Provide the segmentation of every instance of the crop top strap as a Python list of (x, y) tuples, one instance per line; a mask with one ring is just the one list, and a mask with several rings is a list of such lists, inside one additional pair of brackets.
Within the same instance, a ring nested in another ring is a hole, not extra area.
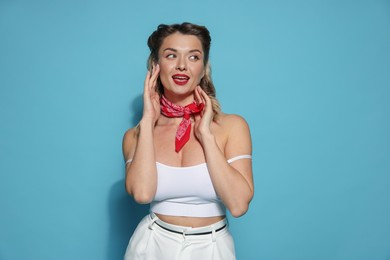
[(238, 155), (240, 156), (236, 156), (227, 160), (227, 161), (229, 164), (237, 160), (244, 159), (252, 159), (252, 156), (250, 155)]
[(133, 159), (131, 159), (133, 158), (129, 159), (126, 161), (126, 165), (132, 162)]

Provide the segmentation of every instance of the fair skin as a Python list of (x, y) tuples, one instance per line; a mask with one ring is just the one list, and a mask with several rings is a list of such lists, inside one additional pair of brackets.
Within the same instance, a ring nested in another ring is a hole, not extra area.
[[(236, 160), (230, 164), (226, 160), (238, 155), (251, 154), (252, 150), (249, 128), (244, 119), (236, 115), (220, 114), (217, 120), (213, 120), (214, 116), (210, 98), (198, 85), (204, 74), (204, 55), (202, 46), (200, 41), (196, 36), (174, 33), (164, 39), (159, 51), (159, 61), (150, 72), (148, 71), (144, 84), (144, 104), (143, 115), (139, 125), (139, 129), (133, 128), (126, 132), (123, 141), (123, 153), (126, 160), (132, 157), (132, 163), (126, 165), (126, 190), (139, 203), (149, 203), (153, 200), (157, 187), (157, 177), (156, 162), (178, 167), (183, 167), (196, 165), (206, 162), (215, 191), (224, 204), (234, 217), (238, 217), (246, 213), (254, 192), (251, 159)], [(180, 105), (187, 105), (194, 100), (205, 103), (205, 107), (202, 113), (192, 117), (193, 122), (190, 139), (178, 153), (174, 150), (174, 140), (177, 128), (182, 118), (169, 118), (160, 114), (159, 96), (155, 89), (156, 81), (159, 76), (164, 87), (164, 94), (168, 100)], [(158, 214), (159, 218), (165, 221), (176, 225), (196, 227), (210, 225), (224, 218), (224, 216), (210, 217), (194, 217), (170, 216)]]

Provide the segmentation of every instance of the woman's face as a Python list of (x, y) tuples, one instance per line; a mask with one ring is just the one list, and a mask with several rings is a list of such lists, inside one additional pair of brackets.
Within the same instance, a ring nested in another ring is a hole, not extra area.
[(174, 33), (165, 38), (159, 50), (160, 79), (164, 89), (164, 95), (173, 102), (191, 102), (193, 99), (193, 93), (196, 87), (200, 82), (204, 75), (204, 53), (201, 42), (195, 35), (184, 35), (180, 33)]

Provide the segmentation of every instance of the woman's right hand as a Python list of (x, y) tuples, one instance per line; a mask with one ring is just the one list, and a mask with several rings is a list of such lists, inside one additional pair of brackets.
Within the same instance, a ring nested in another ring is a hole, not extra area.
[(156, 87), (158, 76), (159, 76), (160, 68), (158, 64), (154, 65), (151, 72), (148, 70), (144, 83), (144, 89), (143, 102), (144, 100), (143, 109), (143, 115), (142, 119), (151, 120), (154, 125), (160, 114), (160, 98), (158, 93), (157, 92)]

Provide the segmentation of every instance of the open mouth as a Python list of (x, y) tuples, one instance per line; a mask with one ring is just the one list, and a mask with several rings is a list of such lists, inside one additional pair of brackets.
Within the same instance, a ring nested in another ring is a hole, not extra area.
[(183, 85), (187, 84), (187, 83), (189, 80), (191, 78), (186, 75), (182, 74), (176, 74), (172, 76), (172, 78), (175, 83), (175, 84), (179, 85)]

